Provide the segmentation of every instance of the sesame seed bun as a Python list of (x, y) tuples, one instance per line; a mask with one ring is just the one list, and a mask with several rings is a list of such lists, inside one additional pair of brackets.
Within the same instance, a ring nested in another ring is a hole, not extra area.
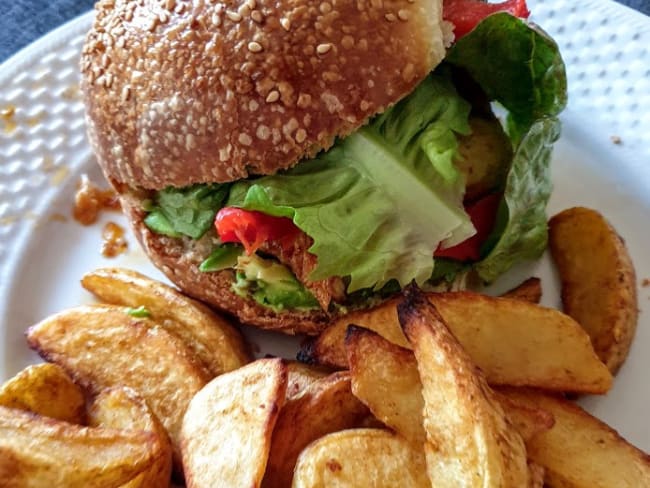
[(444, 57), (440, 0), (100, 0), (96, 5), (96, 19), (84, 45), (81, 62), (82, 82), (90, 139), (102, 169), (109, 179), (129, 186), (150, 189), (237, 180), (251, 175), (272, 174), (330, 146), (336, 137), (348, 134), (410, 92)]
[(241, 322), (288, 333), (318, 334), (334, 317), (321, 310), (309, 312), (290, 310), (276, 312), (232, 291), (233, 272), (200, 273), (198, 266), (209, 254), (211, 234), (197, 241), (154, 234), (144, 223), (143, 201), (153, 190), (202, 183), (218, 183), (278, 172), (331, 146), (335, 138), (349, 134), (411, 92), (443, 57), (442, 0), (113, 0), (100, 0), (96, 5), (96, 20), (86, 39), (81, 60), (82, 84), (90, 142), (106, 177), (121, 195), (123, 207), (139, 240), (154, 264), (186, 293), (238, 318)]

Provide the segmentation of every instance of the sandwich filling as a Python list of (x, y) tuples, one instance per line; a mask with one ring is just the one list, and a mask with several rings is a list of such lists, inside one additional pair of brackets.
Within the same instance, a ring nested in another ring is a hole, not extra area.
[[(221, 184), (204, 184), (158, 191), (146, 205), (146, 225), (155, 232), (169, 236), (200, 239), (207, 234), (218, 237), (217, 244), (199, 268), (205, 273), (233, 269), (233, 290), (275, 310), (349, 307), (391, 294), (414, 280), (421, 285), (449, 282), (470, 271), (486, 282), (492, 281), (519, 260), (537, 258), (546, 247), (546, 206), (551, 190), (549, 167), (552, 145), (559, 136), (560, 124), (556, 117), (566, 104), (566, 80), (563, 63), (554, 40), (527, 22), (502, 11), (484, 18), (450, 48), (444, 62), (418, 85), (413, 92), (351, 135), (336, 142), (332, 148), (283, 172)], [(504, 115), (503, 124), (491, 111), (496, 105)], [(524, 2), (504, 2), (516, 10)]]

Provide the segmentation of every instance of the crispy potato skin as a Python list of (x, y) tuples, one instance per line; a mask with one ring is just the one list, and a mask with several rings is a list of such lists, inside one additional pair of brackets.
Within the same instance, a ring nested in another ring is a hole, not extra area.
[(59, 364), (83, 387), (94, 395), (107, 388), (121, 385), (131, 387), (142, 395), (168, 431), (174, 446), (175, 468), (180, 471), (179, 433), (184, 412), (192, 398), (209, 380), (211, 376), (205, 368), (193, 355), (185, 343), (149, 319), (131, 317), (120, 307), (105, 305), (93, 305), (73, 308), (51, 316), (29, 329), (27, 333), (28, 344), (46, 360)]
[(155, 434), (157, 442), (155, 450), (155, 456), (149, 468), (120, 488), (168, 488), (170, 483), (172, 464), (172, 446), (168, 435), (164, 427), (141, 396), (131, 389), (126, 387), (116, 387), (102, 391), (93, 401), (88, 411), (88, 417), (89, 425), (97, 427), (132, 430), (139, 430)]
[(511, 298), (522, 300), (537, 304), (540, 303), (542, 296), (541, 280), (535, 276), (527, 279), (514, 288), (503, 294), (502, 297)]
[(269, 458), (262, 486), (263, 488), (290, 487), (296, 461), (300, 453), (308, 444), (329, 433), (361, 426), (361, 422), (368, 416), (368, 408), (352, 394), (349, 372), (338, 372), (316, 381), (308, 387), (301, 395), (286, 402), (281, 411), (274, 428)]
[[(501, 384), (538, 387), (556, 391), (569, 391), (589, 393), (605, 393), (611, 388), (612, 378), (609, 371), (596, 356), (587, 333), (570, 317), (558, 311), (517, 299), (488, 296), (471, 292), (427, 293), (428, 299), (433, 303), (454, 335), (472, 359), (484, 372), (490, 384)], [(396, 309), (397, 298), (382, 304), (374, 309), (353, 314), (335, 323), (317, 338), (305, 344), (299, 355), (300, 360), (343, 369), (348, 367), (344, 341), (348, 324), (353, 323), (375, 331), (390, 341), (402, 347), (411, 348), (399, 325)]]
[(199, 302), (185, 296), (177, 290), (160, 282), (150, 279), (136, 271), (120, 268), (102, 268), (87, 273), (81, 280), (82, 286), (106, 303), (135, 308), (143, 306), (151, 313), (153, 319), (183, 340), (197, 357), (214, 376), (236, 369), (250, 361), (250, 351), (239, 331), (224, 319)]
[(636, 329), (638, 314), (635, 270), (623, 240), (601, 214), (594, 210), (582, 207), (574, 207), (558, 214), (549, 221), (549, 247), (560, 274), (562, 289), (562, 299), (564, 311), (578, 322), (589, 334), (596, 352), (612, 373), (616, 373), (627, 357)]
[(324, 436), (310, 444), (301, 454), (296, 465), (292, 488), (350, 488), (363, 487), (386, 488), (398, 487), (403, 488), (428, 488), (432, 486), (426, 475), (425, 459), (421, 446), (412, 444), (397, 435), (383, 429), (349, 429)]
[(405, 334), (413, 348), (422, 384), (422, 395), (424, 400), (423, 423), (426, 434), (425, 452), (429, 478), (436, 487), (449, 488), (460, 486), (479, 488), (518, 488), (529, 484), (529, 475), (524, 442), (506, 415), (496, 396), (487, 383), (484, 376), (449, 330), (434, 306), (420, 291), (411, 286), (405, 290), (405, 300), (398, 305), (398, 317)]
[(84, 424), (86, 402), (83, 391), (72, 380), (61, 367), (55, 364), (45, 363), (27, 367), (0, 387), (0, 405), (7, 407), (25, 410), (45, 416), (73, 423)]
[(283, 360), (275, 358), (257, 360), (239, 369), (215, 378), (194, 396), (184, 416), (181, 434), (181, 445), (185, 478), (188, 488), (229, 487), (242, 487), (253, 488), (260, 487), (268, 460), (272, 434), (279, 414), (286, 400), (287, 368)]
[(506, 388), (500, 391), (516, 402), (536, 408), (542, 408), (553, 415), (555, 423), (552, 428), (529, 439), (527, 443), (528, 456), (534, 462), (544, 467), (546, 471), (545, 482), (551, 488), (634, 488), (650, 486), (650, 456), (626, 442), (617, 432), (570, 401), (530, 389)]
[(61, 487), (116, 488), (127, 482), (148, 468), (154, 460), (157, 442), (154, 434), (140, 431), (85, 427), (19, 410), (4, 407), (0, 407), (0, 486), (10, 488), (48, 488)]

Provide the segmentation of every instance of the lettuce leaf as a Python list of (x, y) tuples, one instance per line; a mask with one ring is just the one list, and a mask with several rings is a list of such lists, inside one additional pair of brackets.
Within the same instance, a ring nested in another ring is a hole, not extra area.
[(502, 104), (509, 112), (508, 124), (511, 136), (516, 143), (539, 118), (558, 115), (567, 104), (567, 85), (565, 68), (556, 42), (540, 29), (507, 13), (496, 13), (486, 18), (478, 24), (476, 28), (460, 39), (449, 51), (445, 61), (456, 66), (464, 68), (482, 88), (491, 100), (495, 100)]
[(508, 175), (504, 195), (504, 201), (499, 211), (496, 228), (493, 237), (494, 246), (486, 257), (474, 267), (480, 277), (486, 282), (491, 282), (512, 266), (516, 261), (538, 258), (547, 246), (547, 225), (546, 206), (552, 190), (549, 167), (553, 143), (557, 140), (560, 134), (560, 122), (555, 116), (537, 120), (524, 136), (516, 150), (511, 170)]
[(565, 107), (567, 100), (565, 67), (556, 43), (540, 29), (506, 13), (498, 13), (485, 18), (474, 30), (459, 40), (448, 53), (446, 61), (467, 71), (485, 92), (490, 100), (497, 101), (508, 110), (507, 128), (514, 147), (513, 161), (505, 183), (504, 198), (499, 211), (495, 229), (483, 248), (484, 258), (473, 267), (484, 282), (491, 282), (507, 270), (517, 261), (538, 258), (547, 246), (547, 223), (546, 208), (552, 188), (549, 168), (553, 143), (560, 137), (560, 123), (556, 117)]
[(317, 280), (332, 276), (349, 276), (348, 292), (366, 288), (377, 290), (394, 278), (402, 287), (414, 280), (421, 284), (430, 277), (433, 270), (432, 252), (442, 241), (448, 246), (463, 241), (474, 233), (473, 226), (462, 208), (464, 182), (451, 161), (458, 148), (454, 133), (468, 133), (469, 106), (457, 93), (446, 76), (433, 73), (413, 93), (365, 127), (335, 145), (333, 149), (286, 172), (253, 180), (241, 181), (233, 185), (227, 205), (261, 211), (270, 215), (288, 217), (315, 241), (309, 251), (318, 256), (318, 264), (310, 279)]
[(183, 188), (167, 188), (156, 193), (154, 205), (149, 209), (149, 213), (145, 219), (145, 224), (155, 232), (174, 237), (185, 235), (198, 240), (212, 226), (216, 213), (221, 207), (228, 193), (229, 184), (212, 184), (210, 185), (195, 185)]

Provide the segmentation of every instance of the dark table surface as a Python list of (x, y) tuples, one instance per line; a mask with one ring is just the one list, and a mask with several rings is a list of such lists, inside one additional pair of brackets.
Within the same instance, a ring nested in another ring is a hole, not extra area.
[[(28, 44), (60, 25), (91, 9), (96, 0), (0, 0), (4, 5), (2, 14), (0, 18), (0, 62), (2, 62)], [(621, 3), (644, 13), (650, 16), (650, 0), (620, 0)]]

